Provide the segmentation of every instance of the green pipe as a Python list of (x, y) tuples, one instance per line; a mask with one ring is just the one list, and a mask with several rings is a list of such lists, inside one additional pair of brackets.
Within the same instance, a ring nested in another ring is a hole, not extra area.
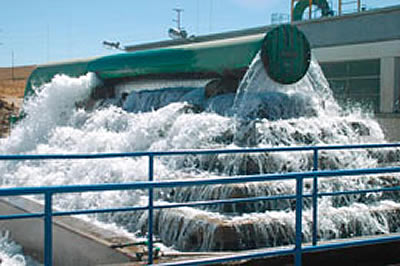
[(33, 92), (33, 88), (50, 81), (57, 74), (65, 74), (75, 77), (83, 75), (89, 72), (94, 72), (101, 80), (116, 82), (127, 79), (150, 79), (160, 76), (178, 79), (188, 75), (222, 76), (233, 71), (245, 70), (249, 65), (257, 53), (261, 49), (262, 60), (269, 76), (274, 80), (280, 83), (287, 84), (293, 83), (302, 78), (308, 69), (310, 58), (310, 46), (304, 34), (294, 26), (288, 25), (281, 25), (271, 30), (265, 35), (256, 35), (199, 43), (195, 43), (173, 47), (125, 53), (84, 60), (44, 65), (40, 66), (33, 72), (28, 80), (24, 96), (28, 96)]
[(242, 68), (246, 68), (254, 57), (261, 46), (262, 40), (262, 36), (238, 38), (236, 39), (186, 45), (174, 48), (165, 48), (113, 55), (96, 59), (89, 64), (89, 71), (95, 72), (101, 79), (108, 79), (145, 76), (150, 75), (172, 74), (205, 73), (220, 75), (227, 71)]
[[(300, 0), (295, 6), (293, 12), (293, 19), (294, 21), (298, 21), (302, 20), (303, 14), (305, 10), (309, 7), (309, 0)], [(333, 13), (329, 6), (328, 2), (325, 0), (312, 0), (312, 5), (316, 5), (317, 7), (321, 9), (322, 15), (322, 16), (326, 16), (333, 15)]]
[(65, 62), (56, 63), (40, 65), (32, 72), (27, 81), (24, 94), (24, 98), (28, 97), (34, 93), (34, 88), (50, 82), (56, 75), (61, 74), (67, 75), (73, 77), (78, 77), (88, 73), (87, 68), (88, 70), (88, 63), (93, 59), (83, 59), (85, 60), (80, 60)]

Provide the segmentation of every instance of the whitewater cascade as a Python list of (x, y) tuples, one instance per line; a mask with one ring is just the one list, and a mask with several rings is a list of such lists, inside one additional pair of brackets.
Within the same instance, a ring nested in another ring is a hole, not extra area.
[(8, 266), (23, 266), (27, 265), (32, 266), (39, 266), (40, 264), (32, 259), (31, 257), (25, 256), (23, 254), (23, 248), (9, 239), (9, 232), (1, 232), (0, 239), (0, 253), (1, 265)]
[[(262, 147), (373, 143), (385, 143), (382, 129), (368, 114), (360, 110), (344, 111), (335, 101), (318, 63), (313, 60), (307, 75), (294, 85), (279, 85), (268, 78), (257, 55), (236, 92), (204, 98), (206, 81), (174, 82), (130, 82), (115, 87), (115, 98), (99, 100), (91, 111), (79, 106), (88, 99), (91, 90), (101, 83), (92, 73), (76, 79), (61, 75), (37, 90), (37, 96), (27, 101), (24, 107), (26, 117), (15, 126), (7, 139), (0, 139), (0, 154), (61, 154), (121, 152), (252, 147)], [(165, 245), (184, 251), (233, 250), (283, 245), (294, 243), (294, 200), (285, 200), (212, 206), (201, 208), (184, 208), (155, 211), (155, 232)], [(17, 161), (0, 163), (0, 183), (3, 187), (26, 186), (43, 186), (77, 184), (120, 183), (147, 180), (147, 158), (124, 158), (100, 160), (83, 160)], [(182, 156), (155, 159), (155, 180), (220, 177), (238, 175), (312, 170), (312, 153), (306, 152), (271, 153), (201, 156)], [(319, 200), (320, 209), (318, 235), (320, 239), (327, 239), (394, 232), (400, 230), (398, 220), (400, 204), (396, 202), (397, 192), (323, 198)], [(213, 199), (222, 199), (295, 193), (293, 181), (277, 181), (246, 184), (204, 186), (193, 188), (164, 189), (155, 191), (158, 203), (179, 202)], [(147, 205), (147, 191), (102, 192), (55, 196), (54, 201), (58, 208), (70, 210), (88, 208)], [(382, 151), (371, 150), (320, 152), (320, 169), (368, 168), (397, 161), (400, 155), (396, 149)], [(397, 175), (370, 176), (322, 179), (319, 184), (319, 191), (332, 191), (397, 186), (400, 182)], [(147, 213), (130, 213), (100, 214), (89, 218), (109, 224), (114, 224), (143, 237), (147, 229)], [(305, 201), (303, 224), (304, 241), (310, 241), (312, 220), (310, 202)], [(310, 192), (313, 185), (307, 181), (304, 190)]]

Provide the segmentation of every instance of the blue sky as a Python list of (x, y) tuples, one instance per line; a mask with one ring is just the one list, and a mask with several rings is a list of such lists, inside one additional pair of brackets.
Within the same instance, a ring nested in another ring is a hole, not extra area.
[[(125, 45), (168, 39), (167, 30), (174, 25), (175, 13), (171, 10), (176, 7), (184, 9), (183, 18), (183, 25), (189, 34), (202, 35), (214, 32), (221, 32), (265, 25), (270, 24), (271, 13), (284, 13), (289, 14), (290, 0), (148, 0), (144, 1), (134, 0), (98, 1), (84, 0), (71, 0), (67, 1), (55, 0), (18, 0), (10, 1), (2, 0), (0, 4), (0, 67), (9, 67), (12, 62), (12, 53), (14, 57), (14, 65), (20, 65), (41, 64), (49, 61), (56, 61), (116, 53), (116, 51), (104, 48), (102, 44), (103, 40), (118, 41)], [(363, 0), (367, 7), (400, 4), (400, 0)]]

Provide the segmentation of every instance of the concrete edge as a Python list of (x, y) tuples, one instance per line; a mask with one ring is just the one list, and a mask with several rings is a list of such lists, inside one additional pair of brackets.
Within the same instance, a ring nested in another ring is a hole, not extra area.
[[(135, 242), (132, 239), (109, 230), (101, 228), (83, 220), (73, 217), (53, 217), (53, 265), (92, 265), (105, 264), (126, 263), (134, 261), (135, 252), (132, 248), (116, 249), (111, 247), (111, 245), (120, 243)], [(38, 261), (43, 262), (44, 246), (44, 226), (43, 219), (39, 218), (28, 218), (30, 219), (7, 220), (0, 221), (0, 230), (5, 231), (9, 231), (11, 239), (23, 246), (25, 254), (31, 256)], [(35, 213), (43, 212), (43, 205), (27, 198), (20, 197), (0, 198), (0, 215)]]

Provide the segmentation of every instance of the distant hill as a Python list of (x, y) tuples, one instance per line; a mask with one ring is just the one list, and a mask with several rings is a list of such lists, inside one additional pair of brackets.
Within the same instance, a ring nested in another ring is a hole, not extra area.
[(22, 67), (8, 68), (0, 67), (0, 138), (6, 137), (9, 133), (9, 119), (11, 115), (18, 115), (19, 110), (21, 106), (26, 82), (29, 76), (36, 66), (20, 66)]
[(14, 67), (14, 69), (7, 67), (8, 68), (0, 67), (0, 96), (7, 97), (23, 97), (26, 81), (31, 73), (37, 66), (26, 66)]

